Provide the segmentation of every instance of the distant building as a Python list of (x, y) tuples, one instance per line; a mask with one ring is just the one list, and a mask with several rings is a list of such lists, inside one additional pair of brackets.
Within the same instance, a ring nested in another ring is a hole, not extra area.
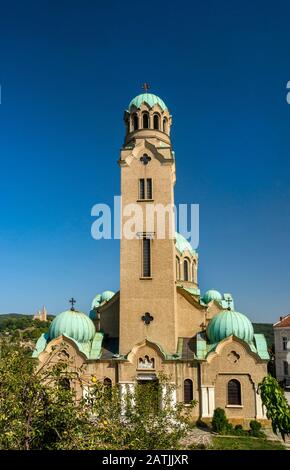
[(290, 385), (290, 314), (287, 315), (283, 317), (280, 317), (279, 321), (273, 325), (274, 329), (275, 350), (275, 354), (276, 376), (278, 381), (283, 381), (285, 385)]
[(47, 311), (45, 306), (43, 306), (42, 310), (39, 310), (33, 317), (34, 320), (47, 321)]

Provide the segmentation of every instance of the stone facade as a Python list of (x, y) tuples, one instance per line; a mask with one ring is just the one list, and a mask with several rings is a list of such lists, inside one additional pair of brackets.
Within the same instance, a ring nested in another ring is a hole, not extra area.
[[(176, 385), (175, 401), (183, 402), (185, 398), (185, 382), (198, 402), (192, 413), (193, 419), (211, 419), (215, 407), (222, 407), (233, 422), (242, 422), (252, 419), (265, 419), (265, 414), (257, 393), (257, 385), (267, 373), (267, 351), (264, 335), (256, 335), (248, 331), (249, 339), (232, 324), (231, 329), (227, 328), (223, 339), (217, 342), (208, 340), (207, 329), (212, 319), (227, 309), (233, 311), (233, 300), (229, 293), (222, 295), (215, 291), (208, 291), (206, 298), (201, 295), (198, 286), (198, 255), (179, 234), (172, 237), (170, 223), (165, 224), (165, 237), (161, 239), (157, 236), (159, 219), (155, 216), (149, 230), (142, 210), (141, 225), (130, 227), (133, 236), (129, 239), (124, 236), (124, 230), (128, 230), (128, 212), (122, 215), (123, 236), (120, 245), (120, 291), (115, 294), (108, 291), (95, 297), (90, 315), (96, 329), (95, 337), (84, 343), (68, 336), (65, 327), (62, 335), (56, 338), (50, 337), (49, 333), (40, 338), (34, 355), (42, 363), (51, 359), (52, 350), (61, 352), (64, 344), (68, 345), (68, 354), (76, 370), (82, 370), (80, 377), (83, 387), (77, 390), (79, 395), (85, 393), (90, 385), (92, 376), (100, 380), (110, 379), (112, 384), (119, 384), (121, 394), (138, 381), (156, 379), (162, 372)], [(147, 205), (161, 204), (166, 207), (174, 205), (175, 159), (170, 137), (172, 118), (163, 102), (156, 95), (147, 94), (144, 98), (132, 100), (129, 110), (125, 112), (126, 135), (119, 161), (121, 177), (122, 208), (135, 204), (142, 209)], [(234, 398), (239, 404), (230, 404), (230, 382), (237, 387)], [(140, 192), (140, 185), (146, 185), (149, 178), (151, 187), (149, 193)], [(73, 319), (73, 312), (66, 312), (70, 323)], [(241, 314), (233, 312), (239, 321)], [(149, 241), (144, 249), (144, 238)]]

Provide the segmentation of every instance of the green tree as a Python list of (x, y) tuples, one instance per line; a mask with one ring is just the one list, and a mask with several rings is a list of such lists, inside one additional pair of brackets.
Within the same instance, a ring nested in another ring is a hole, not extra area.
[(285, 440), (285, 436), (290, 434), (290, 407), (288, 403), (283, 390), (275, 378), (268, 374), (259, 385), (259, 393), (260, 393), (262, 402), (266, 409), (267, 418), (271, 420), (272, 424), (273, 432), (277, 434), (279, 431), (284, 441)]

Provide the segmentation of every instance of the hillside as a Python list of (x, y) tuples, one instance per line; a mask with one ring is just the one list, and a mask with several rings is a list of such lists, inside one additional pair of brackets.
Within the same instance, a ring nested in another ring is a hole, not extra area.
[(255, 333), (259, 333), (264, 334), (269, 348), (273, 346), (274, 342), (274, 334), (273, 325), (268, 323), (253, 323), (254, 331)]
[(8, 340), (12, 343), (16, 341), (20, 341), (22, 343), (26, 343), (31, 346), (35, 344), (40, 335), (48, 330), (50, 324), (54, 317), (53, 315), (48, 315), (48, 321), (46, 322), (37, 320), (33, 320), (33, 316), (31, 315), (11, 313), (9, 314), (0, 314), (0, 338), (5, 338), (6, 342)]

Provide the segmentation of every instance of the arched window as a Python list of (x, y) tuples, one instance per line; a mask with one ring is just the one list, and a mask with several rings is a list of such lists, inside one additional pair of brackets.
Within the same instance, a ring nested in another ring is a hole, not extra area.
[(154, 114), (153, 121), (154, 130), (155, 129), (159, 129), (160, 125), (159, 127), (159, 116), (158, 114)]
[(180, 261), (178, 256), (176, 256), (176, 279), (179, 280), (180, 278)]
[(106, 377), (103, 382), (105, 388), (104, 392), (105, 391), (106, 396), (110, 399), (112, 398), (112, 381), (111, 379)]
[(185, 379), (184, 382), (184, 403), (189, 404), (193, 399), (193, 383), (191, 379)]
[(138, 115), (135, 113), (133, 116), (133, 128), (134, 130), (138, 130), (139, 126), (138, 119)]
[(197, 262), (193, 261), (192, 266), (192, 282), (196, 282), (196, 263)]
[(184, 262), (184, 281), (188, 281), (189, 279), (189, 263), (187, 259), (185, 259)]
[(167, 133), (168, 131), (167, 124), (167, 120), (165, 117), (163, 120), (163, 132)]
[(149, 127), (149, 116), (147, 112), (144, 112), (143, 115), (143, 128), (148, 129)]
[(241, 405), (241, 386), (239, 381), (235, 379), (233, 379), (228, 382), (228, 405)]
[(59, 380), (59, 384), (62, 389), (66, 390), (70, 390), (71, 386), (70, 381), (69, 379), (65, 377), (61, 377)]

